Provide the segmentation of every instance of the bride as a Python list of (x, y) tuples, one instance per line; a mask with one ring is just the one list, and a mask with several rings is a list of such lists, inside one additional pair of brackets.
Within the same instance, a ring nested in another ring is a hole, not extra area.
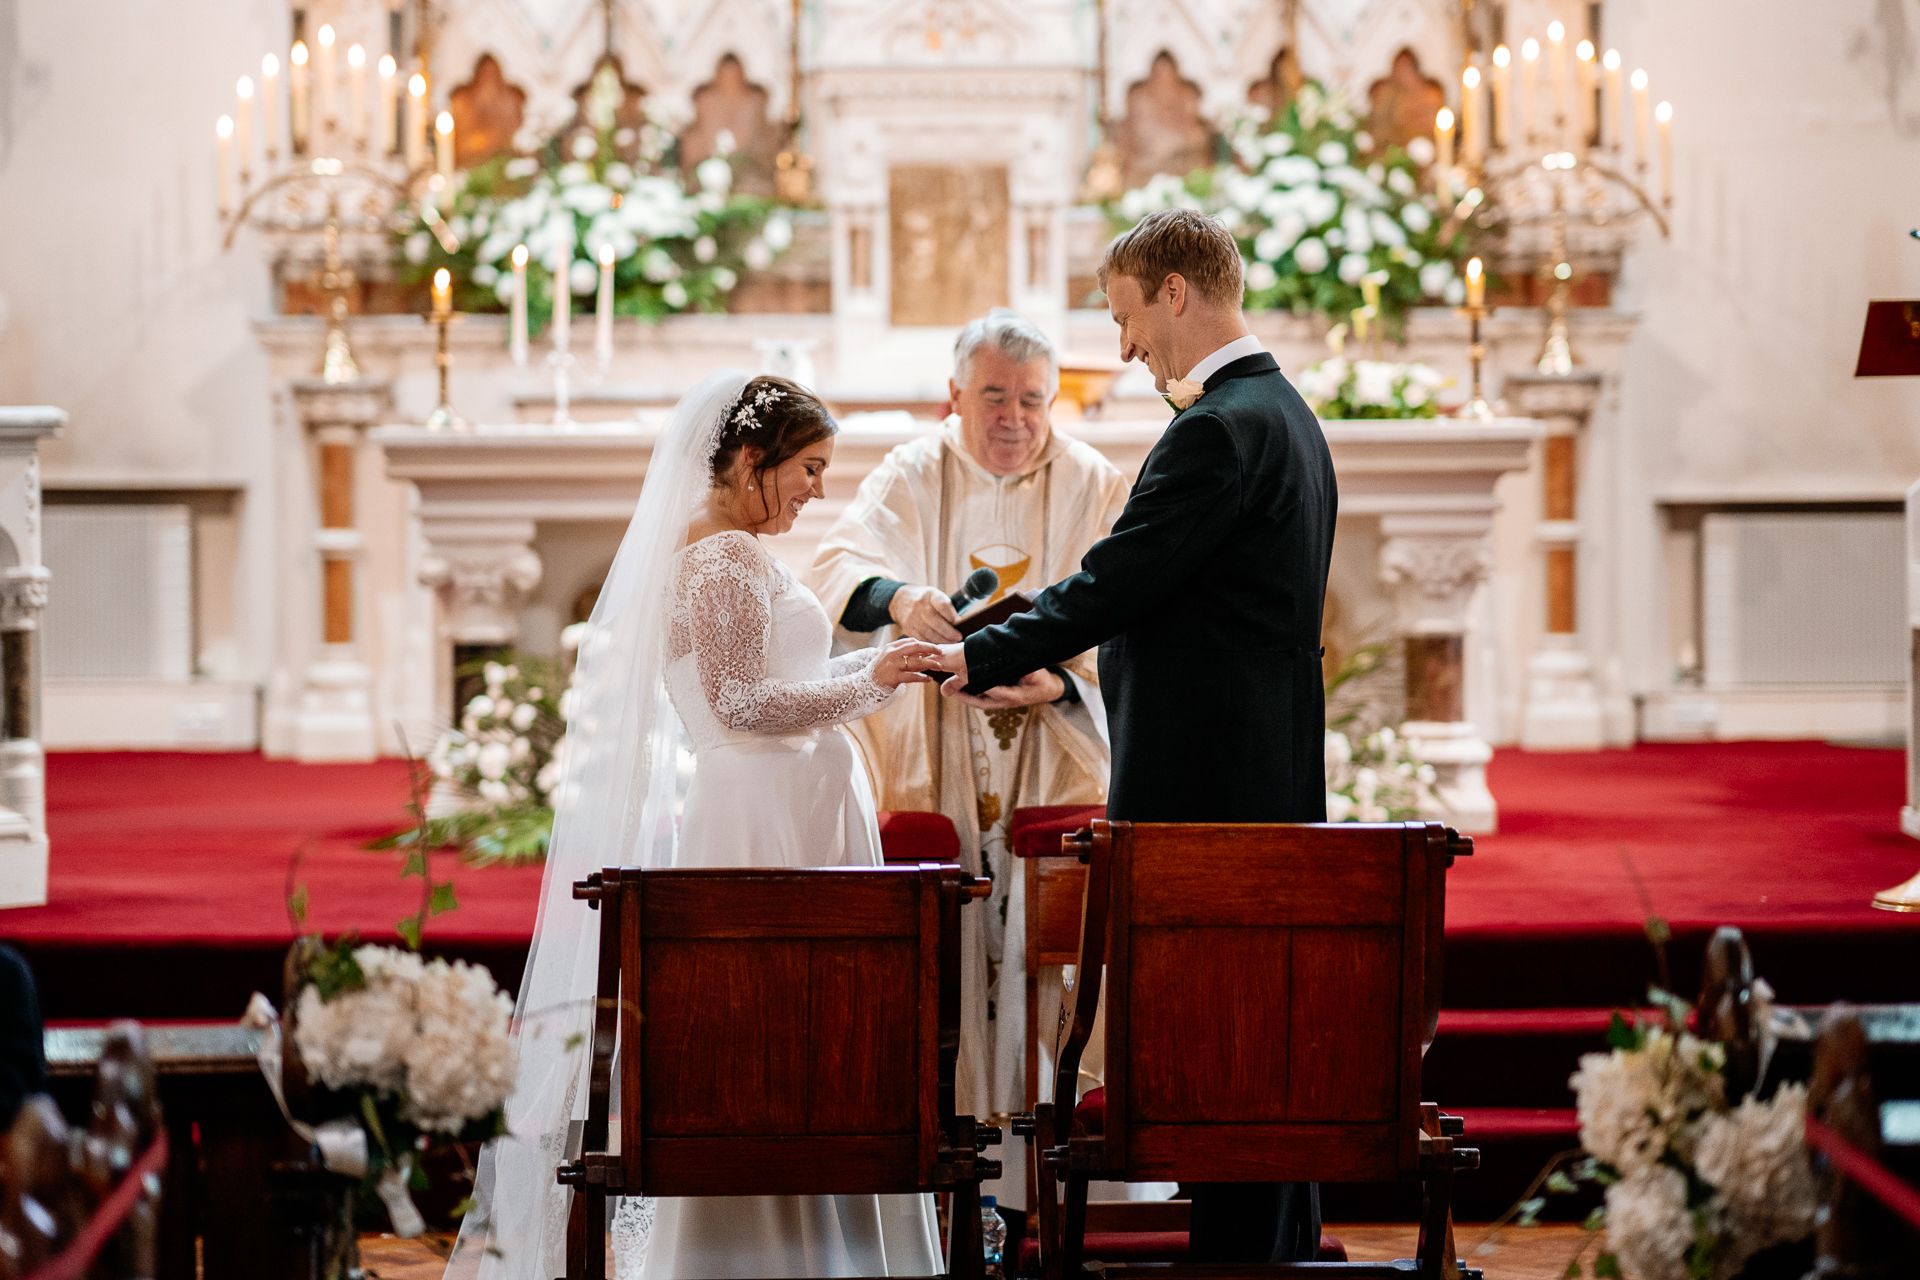
[[(596, 982), (597, 933), (570, 886), (603, 865), (666, 867), (881, 865), (873, 795), (848, 737), (836, 726), (879, 709), (900, 685), (925, 681), (936, 647), (910, 639), (829, 659), (831, 625), (819, 601), (759, 541), (790, 529), (807, 501), (820, 496), (837, 426), (816, 396), (783, 379), (722, 373), (704, 380), (680, 403), (654, 451), (638, 507), (592, 613), (575, 676), (563, 774), (535, 935), (515, 1014), (521, 1073), (507, 1108), (508, 1133), (482, 1152), (473, 1203), (448, 1266), (448, 1277), (544, 1280), (563, 1273), (569, 1193), (554, 1176), (585, 1113), (588, 1034)], [(931, 1195), (620, 1199), (611, 1225), (617, 1276), (691, 1280), (705, 1277), (930, 1275), (944, 1269)], [(682, 731), (695, 752), (690, 785), (677, 786)]]

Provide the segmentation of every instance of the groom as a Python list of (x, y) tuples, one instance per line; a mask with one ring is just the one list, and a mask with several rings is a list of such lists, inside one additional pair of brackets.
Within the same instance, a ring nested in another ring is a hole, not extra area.
[[(1242, 260), (1233, 236), (1199, 211), (1174, 209), (1151, 214), (1108, 246), (1098, 276), (1120, 330), (1122, 359), (1143, 361), (1178, 413), (1146, 461), (1110, 536), (1090, 547), (1079, 572), (1039, 594), (1032, 610), (943, 649), (940, 666), (956, 675), (942, 691), (988, 709), (1012, 704), (1020, 677), (1098, 645), (1102, 694), (1113, 740), (1108, 817), (1139, 822), (1324, 822), (1324, 703), (1318, 639), (1338, 503), (1333, 466), (1317, 419), (1244, 324)], [(1318, 1251), (1318, 1190), (1310, 1184), (1208, 1184), (1192, 1187), (1191, 1260), (1209, 1263), (1310, 1262)]]

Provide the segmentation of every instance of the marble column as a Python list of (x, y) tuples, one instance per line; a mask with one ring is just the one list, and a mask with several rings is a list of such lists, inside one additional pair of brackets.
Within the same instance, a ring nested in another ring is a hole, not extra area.
[(302, 761), (372, 760), (378, 752), (371, 695), (371, 674), (363, 655), (357, 630), (356, 567), (365, 545), (355, 521), (355, 497), (358, 455), (365, 430), (392, 416), (391, 384), (372, 380), (333, 384), (314, 379), (295, 381), (291, 391), (303, 427), (313, 440), (317, 458), (319, 523), (312, 536), (320, 567), (320, 629), (305, 669), (299, 703), (293, 714), (292, 755)]
[(39, 722), (40, 684), (37, 637), (39, 619), (49, 597), (50, 575), (42, 563), (42, 504), (37, 451), (39, 440), (56, 432), (68, 420), (65, 411), (45, 406), (0, 407), (0, 540), (13, 561), (0, 574), (0, 907), (44, 904), (47, 900), (48, 840), (45, 821), (44, 764)]
[(1487, 542), (1491, 513), (1383, 515), (1380, 578), (1394, 593), (1406, 667), (1406, 719), (1400, 729), (1415, 756), (1436, 768), (1436, 791), (1448, 811), (1448, 823), (1467, 833), (1491, 832), (1497, 825), (1497, 805), (1486, 784), (1485, 767), (1493, 752), (1477, 728), (1466, 720), (1464, 692), (1467, 615), (1474, 591), (1490, 572), (1492, 561)]
[(1544, 550), (1545, 620), (1539, 645), (1528, 661), (1527, 694), (1520, 735), (1521, 746), (1535, 750), (1597, 750), (1605, 744), (1605, 722), (1589, 653), (1580, 641), (1578, 547), (1581, 537), (1578, 508), (1580, 443), (1601, 391), (1602, 377), (1597, 372), (1566, 375), (1509, 374), (1503, 394), (1512, 409), (1544, 423), (1542, 519), (1536, 535)]

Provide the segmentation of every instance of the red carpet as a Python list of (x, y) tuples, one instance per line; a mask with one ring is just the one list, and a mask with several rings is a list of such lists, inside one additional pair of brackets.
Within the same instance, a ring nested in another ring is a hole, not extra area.
[[(1685, 991), (1695, 980), (1701, 939), (1718, 923), (1739, 923), (1752, 937), (1759, 967), (1789, 1001), (1920, 999), (1920, 919), (1870, 910), (1870, 894), (1920, 870), (1920, 845), (1897, 832), (1904, 777), (1902, 753), (1805, 743), (1654, 745), (1597, 754), (1498, 753), (1490, 773), (1503, 825), (1451, 874), (1446, 1003), (1451, 1010), (1592, 1009), (1638, 1001), (1653, 970), (1637, 896), (1619, 852), (1630, 854), (1658, 911), (1675, 927), (1674, 980)], [(391, 938), (393, 922), (412, 911), (419, 882), (398, 883), (396, 858), (358, 847), (403, 822), (404, 772), (400, 762), (310, 767), (245, 755), (74, 752), (49, 759), (49, 824), (54, 847), (50, 905), (0, 913), (0, 931), (36, 964), (50, 1017), (218, 1017), (236, 1015), (252, 988), (272, 990), (290, 929), (283, 904), (288, 863), (303, 847), (312, 923), (329, 933), (355, 926), (369, 937)], [(452, 870), (462, 908), (429, 925), (428, 948), (487, 961), (506, 983), (516, 982), (535, 913), (538, 869)]]

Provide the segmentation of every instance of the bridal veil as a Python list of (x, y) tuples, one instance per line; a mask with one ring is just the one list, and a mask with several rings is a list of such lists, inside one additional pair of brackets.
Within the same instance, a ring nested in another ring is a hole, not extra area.
[(547, 1280), (562, 1273), (571, 1191), (556, 1184), (555, 1169), (565, 1159), (571, 1125), (585, 1117), (585, 1080), (596, 984), (598, 919), (572, 897), (572, 884), (604, 866), (673, 866), (676, 848), (675, 803), (680, 725), (664, 690), (667, 600), (673, 565), (694, 509), (711, 488), (711, 466), (723, 417), (749, 381), (745, 373), (723, 372), (704, 379), (681, 400), (652, 452), (640, 500), (592, 612), (578, 651), (563, 764), (533, 943), (515, 1009), (520, 1075), (506, 1107), (507, 1135), (487, 1145), (480, 1158), (473, 1202), (446, 1270), (450, 1280)]

